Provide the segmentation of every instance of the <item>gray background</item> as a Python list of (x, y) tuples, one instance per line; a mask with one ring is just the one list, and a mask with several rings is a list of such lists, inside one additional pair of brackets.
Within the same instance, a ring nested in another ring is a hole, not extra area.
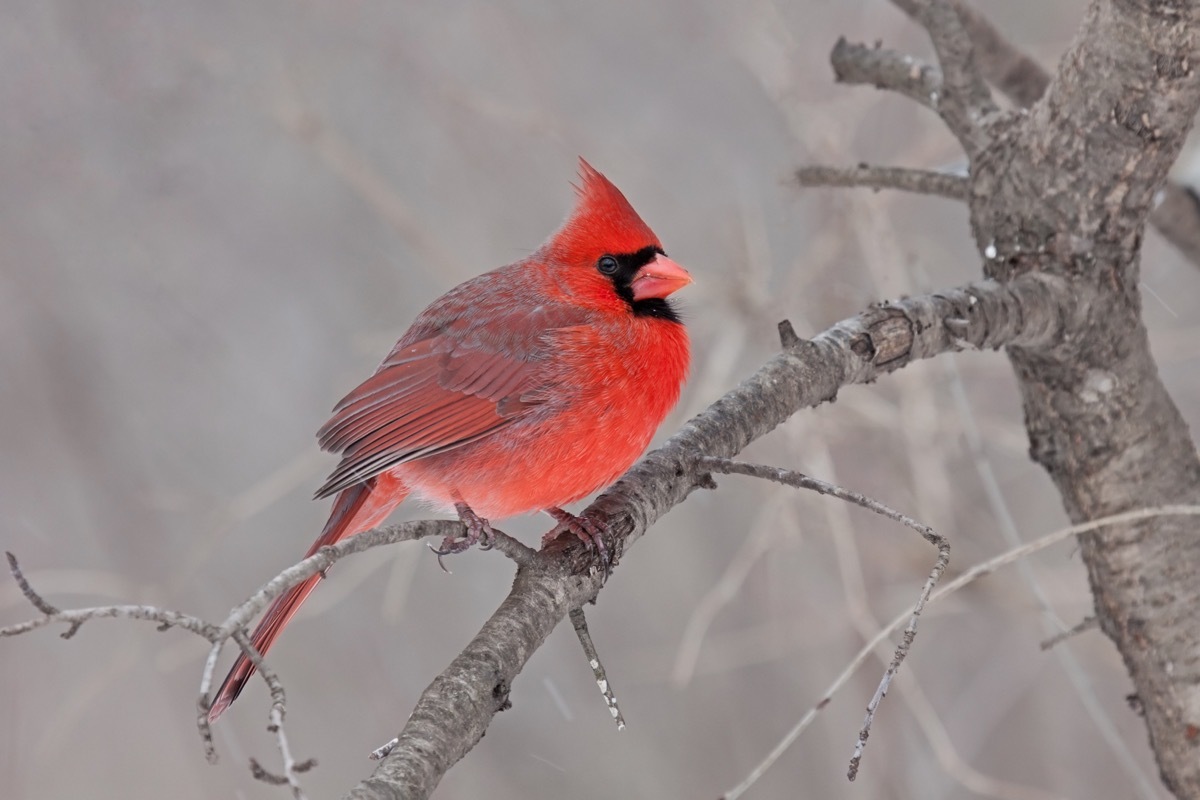
[[(693, 378), (664, 435), (752, 370), (777, 347), (774, 323), (786, 316), (809, 335), (879, 299), (968, 281), (981, 272), (961, 206), (907, 195), (793, 190), (788, 170), (802, 161), (948, 166), (960, 158), (950, 137), (926, 111), (869, 89), (834, 86), (826, 57), (838, 34), (929, 53), (922, 35), (885, 1), (605, 3), (183, 2), (7, 0), (0, 10), (0, 545), (20, 555), (35, 586), (62, 607), (137, 600), (216, 618), (308, 548), (328, 510), (308, 497), (334, 463), (311, 438), (335, 400), (369, 372), (416, 312), (455, 283), (532, 251), (568, 212), (576, 155), (583, 155), (621, 187), (697, 283), (682, 295), (696, 350)], [(821, 693), (872, 627), (913, 601), (932, 554), (913, 533), (828, 500), (728, 477), (665, 518), (619, 568), (589, 618), (630, 726), (617, 735), (568, 626), (558, 630), (513, 686), (513, 706), (440, 788), (441, 797), (711, 797), (738, 782)], [(1123, 700), (1131, 688), (1112, 645), (1093, 631), (1067, 648), (1090, 690), (1078, 691), (1060, 654), (1037, 650), (1047, 626), (1022, 573), (1010, 568), (929, 611), (915, 650), (880, 717), (857, 785), (842, 777), (862, 712), (882, 668), (867, 666), (756, 789), (752, 797), (1161, 797), (1140, 721)], [(216, 729), (221, 764), (206, 765), (192, 719), (205, 644), (193, 635), (101, 620), (64, 643), (50, 629), (0, 644), (0, 785), (6, 798), (283, 798), (287, 792), (251, 781), (247, 757), (275, 764), (264, 689), (256, 682)], [(1019, 402), (1004, 358), (970, 353), (916, 366), (796, 418), (748, 453), (863, 489), (949, 534), (957, 570), (1008, 548), (964, 435), (976, 429), (1020, 535), (1030, 539), (1065, 522), (1049, 479), (1027, 459)], [(468, 640), (506, 592), (513, 570), (495, 553), (456, 557), (447, 577), (421, 545), (373, 552), (337, 566), (270, 657), (287, 685), (292, 748), (322, 763), (306, 780), (311, 797), (335, 797), (371, 770), (365, 754), (396, 732), (424, 686)], [(1151, 234), (1145, 257), (1146, 318), (1166, 382), (1194, 428), (1200, 418), (1200, 274)], [(997, 23), (1048, 64), (1066, 47), (1083, 3), (986, 2)], [(1072, 546), (1063, 545), (1029, 562), (1033, 574), (1068, 625), (1089, 613), (1087, 583)], [(0, 580), (0, 621), (32, 615), (9, 580)], [(545, 518), (503, 525), (532, 543), (548, 527)]]

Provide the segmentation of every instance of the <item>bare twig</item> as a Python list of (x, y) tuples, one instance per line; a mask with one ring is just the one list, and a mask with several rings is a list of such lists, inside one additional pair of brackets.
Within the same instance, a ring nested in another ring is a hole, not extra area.
[(830, 57), (836, 81), (850, 85), (872, 85), (882, 90), (897, 92), (932, 110), (938, 111), (942, 84), (942, 71), (936, 66), (886, 48), (849, 42), (842, 36), (835, 45)]
[[(25, 577), (15, 556), (7, 552), (10, 571), (22, 592), (32, 605), (43, 613), (43, 617), (0, 628), (0, 637), (14, 636), (56, 623), (69, 625), (63, 638), (69, 638), (87, 621), (100, 618), (140, 619), (158, 623), (159, 630), (179, 627), (197, 634), (212, 644), (202, 672), (200, 694), (197, 703), (197, 725), (206, 756), (211, 763), (217, 759), (207, 713), (211, 701), (208, 694), (221, 650), (226, 641), (232, 638), (257, 668), (271, 692), (272, 704), (270, 730), (275, 734), (284, 762), (283, 782), (291, 786), (296, 797), (303, 797), (296, 777), (316, 762), (295, 762), (291, 757), (283, 727), (285, 704), (282, 684), (254, 648), (244, 630), (245, 625), (275, 597), (309, 577), (328, 568), (344, 557), (367, 549), (397, 542), (462, 532), (461, 522), (446, 520), (423, 520), (369, 530), (320, 550), (317, 554), (283, 571), (242, 604), (234, 608), (223, 623), (216, 625), (196, 617), (149, 605), (117, 605), (61, 610), (44, 600), (33, 588)], [(257, 775), (271, 775), (254, 761), (251, 769)]]
[[(1068, 538), (1107, 527), (1167, 516), (1200, 516), (1200, 505), (1175, 505), (1156, 508), (1133, 510), (1061, 529), (1007, 551), (967, 570), (932, 593), (928, 604), (933, 604), (976, 580), (1012, 563), (1016, 562)], [(735, 800), (749, 790), (810, 725), (878, 645), (902, 627), (911, 615), (906, 611), (894, 618), (863, 646), (833, 681), (818, 701), (806, 711), (804, 715), (759, 764), (752, 769), (745, 779), (721, 796), (721, 800)]]
[[(5, 551), (11, 573), (21, 592), (37, 610), (48, 616), (54, 616), (60, 613), (59, 609), (44, 600), (31, 586), (21, 571), (17, 558), (13, 553)], [(68, 633), (63, 635), (63, 638), (70, 638), (79, 625), (75, 624)]]
[(769, 480), (798, 488), (808, 489), (853, 503), (906, 526), (917, 532), (937, 549), (938, 555), (914, 606), (902, 638), (866, 710), (866, 715), (848, 768), (848, 779), (854, 781), (878, 706), (883, 699), (914, 641), (919, 617), (933, 590), (949, 563), (950, 547), (948, 540), (935, 532), (929, 527), (866, 496), (792, 470), (715, 458), (704, 457), (697, 461), (702, 469), (725, 474), (739, 474)]
[(932, 195), (957, 200), (966, 199), (970, 182), (965, 176), (927, 170), (861, 164), (855, 167), (841, 168), (822, 166), (809, 166), (798, 168), (795, 174), (798, 185), (805, 187), (829, 186), (834, 187), (859, 187), (875, 189), (896, 189), (914, 193)]
[[(219, 627), (219, 635), (210, 640), (213, 644), (202, 675), (200, 690), (205, 697), (211, 685), (217, 660), (226, 641), (237, 631), (242, 629), (276, 597), (311, 576), (323, 572), (344, 557), (380, 546), (430, 537), (460, 536), (464, 528), (461, 522), (448, 520), (421, 520), (376, 528), (356, 534), (333, 545), (322, 548), (312, 556), (284, 570), (233, 610)], [(252, 648), (243, 650), (255, 665), (256, 651)]]
[[(1035, 787), (1006, 780), (986, 774), (975, 768), (960, 752), (961, 742), (950, 734), (929, 699), (915, 670), (910, 668), (898, 699), (909, 711), (925, 735), (934, 755), (946, 774), (955, 780), (971, 793), (994, 800), (1064, 800), (1058, 796)], [(855, 629), (864, 641), (872, 638), (882, 625), (870, 609), (863, 567), (847, 507), (841, 504), (823, 504), (834, 546), (848, 612)], [(836, 470), (824, 436), (819, 432), (815, 440), (806, 444), (804, 451), (814, 470), (836, 481)], [(886, 668), (892, 657), (891, 648), (884, 642), (874, 650), (875, 659)], [(925, 478), (918, 470), (915, 475)]]
[(277, 775), (267, 770), (255, 759), (249, 760), (252, 776), (261, 781), (275, 785), (286, 785), (291, 788), (294, 800), (306, 800), (298, 775), (317, 765), (314, 758), (299, 763), (293, 758), (284, 728), (284, 719), (286, 715), (286, 692), (277, 674), (267, 665), (244, 629), (237, 629), (230, 636), (254, 665), (269, 689), (271, 701), (267, 731), (275, 736), (282, 762), (283, 772)]
[[(279, 776), (292, 790), (294, 800), (307, 800), (298, 779), (299, 774), (309, 771), (317, 765), (316, 759), (311, 758), (302, 762), (297, 762), (292, 755), (288, 741), (284, 730), (283, 721), (285, 714), (285, 705), (281, 702), (272, 702), (270, 714), (271, 721), (267, 730), (275, 735), (283, 766), (283, 773)], [(266, 776), (254, 775), (261, 780), (267, 780)], [(252, 772), (257, 763), (252, 760)]]
[(619, 731), (624, 730), (625, 722), (597, 651), (589, 631), (584, 613), (580, 607), (570, 611), (570, 618), (574, 629), (594, 674), (596, 682), (604, 698), (607, 707), (615, 722)]
[(15, 636), (57, 623), (68, 624), (68, 629), (62, 634), (62, 638), (70, 638), (88, 620), (103, 618), (120, 618), (145, 620), (159, 623), (158, 630), (166, 630), (172, 627), (184, 628), (211, 641), (217, 636), (218, 627), (199, 618), (147, 605), (114, 605), (75, 609), (60, 610), (46, 601), (34, 590), (25, 577), (14, 554), (6, 553), (11, 573), (24, 595), (38, 610), (43, 612), (43, 617), (0, 628), (0, 637)]

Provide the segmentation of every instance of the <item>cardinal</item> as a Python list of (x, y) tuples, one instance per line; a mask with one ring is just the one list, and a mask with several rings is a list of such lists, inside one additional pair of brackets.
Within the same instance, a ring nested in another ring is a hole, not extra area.
[[(603, 530), (561, 508), (613, 482), (643, 453), (661, 422), (676, 404), (689, 368), (689, 338), (669, 296), (692, 281), (687, 271), (667, 257), (660, 241), (610, 181), (581, 158), (576, 206), (563, 225), (531, 256), (464, 282), (435, 301), (418, 316), (373, 375), (342, 399), (317, 435), (321, 448), (341, 455), (341, 461), (315, 496), (335, 496), (331, 515), (308, 554), (377, 525), (410, 494), (440, 508), (456, 510), (466, 534), (443, 542), (438, 556), (492, 541), (490, 521), (545, 510), (559, 523), (546, 540), (568, 530), (603, 553)], [(264, 655), (323, 576), (318, 573), (275, 599), (251, 637), (256, 650)], [(256, 668), (242, 653), (221, 686), (208, 713), (214, 722), (238, 696)]]

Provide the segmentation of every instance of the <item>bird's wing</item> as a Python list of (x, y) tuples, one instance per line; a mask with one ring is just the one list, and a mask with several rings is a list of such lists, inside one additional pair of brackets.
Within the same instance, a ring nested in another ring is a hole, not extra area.
[(401, 340), (373, 375), (338, 403), (330, 420), (317, 433), (323, 450), (342, 453), (342, 460), (316, 495), (323, 498), (369, 478), (395, 465), (469, 444), (508, 425), (542, 402), (554, 373), (547, 362), (552, 358), (548, 333), (579, 323), (577, 311), (559, 306), (514, 312), (490, 319), (486, 325), (474, 324), (464, 315), (440, 324), (438, 332), (413, 341), (410, 334)]

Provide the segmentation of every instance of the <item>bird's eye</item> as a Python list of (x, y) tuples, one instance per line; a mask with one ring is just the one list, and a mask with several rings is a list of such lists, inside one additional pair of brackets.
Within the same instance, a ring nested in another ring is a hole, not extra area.
[(597, 267), (602, 274), (609, 275), (613, 275), (619, 270), (619, 264), (617, 259), (609, 255), (605, 255), (598, 260)]

